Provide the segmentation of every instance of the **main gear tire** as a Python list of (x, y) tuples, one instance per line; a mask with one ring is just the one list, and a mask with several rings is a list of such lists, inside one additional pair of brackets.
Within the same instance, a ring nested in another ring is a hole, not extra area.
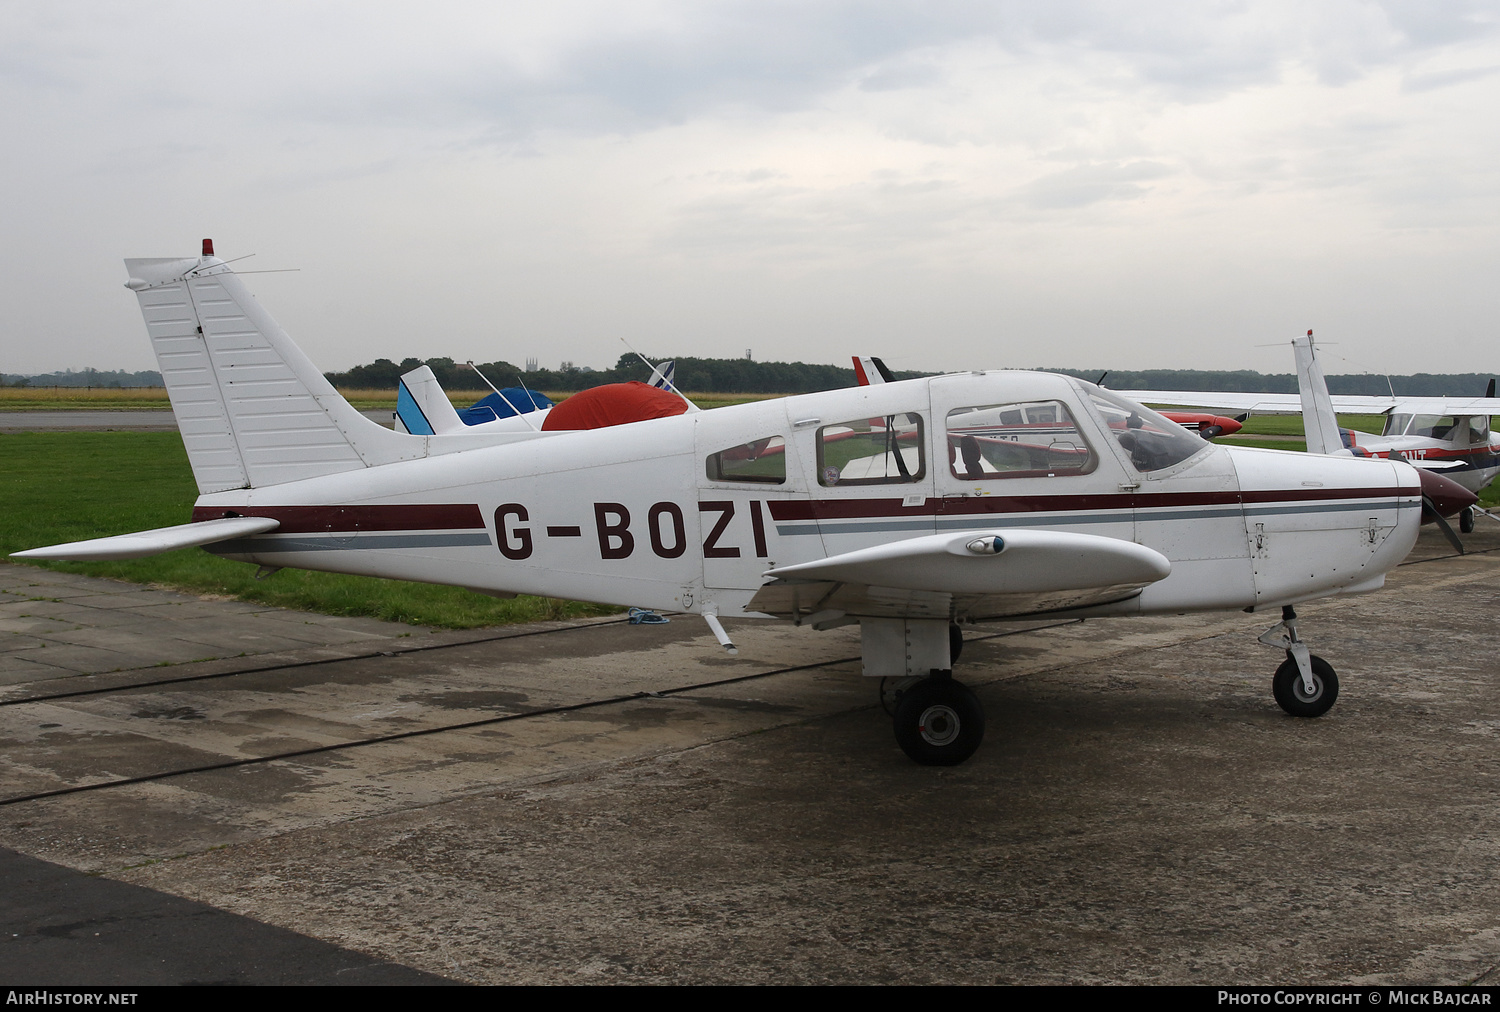
[(922, 765), (951, 766), (964, 762), (974, 753), (982, 742), (984, 731), (984, 714), (982, 705), (973, 691), (950, 677), (926, 678), (905, 691), (897, 704), (894, 719), (895, 736), (902, 750), (914, 761)]

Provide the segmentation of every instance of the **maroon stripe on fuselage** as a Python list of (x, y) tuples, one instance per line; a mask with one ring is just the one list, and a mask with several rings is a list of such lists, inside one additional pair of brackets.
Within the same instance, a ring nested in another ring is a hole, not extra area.
[(950, 514), (1004, 514), (1034, 512), (1086, 511), (1309, 501), (1386, 499), (1402, 495), (1421, 495), (1419, 486), (1407, 488), (1304, 488), (1273, 490), (1175, 493), (1122, 493), (1034, 496), (968, 496), (957, 498), (928, 497), (920, 506), (904, 506), (902, 499), (822, 499), (807, 501), (770, 500), (767, 504), (775, 521), (869, 518)]
[(419, 505), (302, 506), (232, 506), (194, 507), (193, 522), (212, 520), (230, 516), (266, 517), (280, 521), (277, 533), (311, 533), (329, 531), (389, 531), (479, 529), (487, 526), (478, 506), (473, 504), (423, 504)]

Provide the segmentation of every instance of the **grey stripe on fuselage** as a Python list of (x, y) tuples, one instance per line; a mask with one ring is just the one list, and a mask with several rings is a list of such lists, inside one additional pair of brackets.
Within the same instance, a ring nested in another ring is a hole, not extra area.
[[(1420, 502), (1381, 499), (1284, 505), (1262, 505), (1228, 506), (1213, 508), (1186, 507), (1146, 509), (1132, 513), (1128, 508), (1110, 512), (1062, 513), (972, 514), (961, 517), (936, 519), (937, 530), (960, 530), (995, 527), (1060, 526), (1235, 518), (1241, 516), (1266, 516), (1314, 513), (1365, 512), (1372, 510), (1420, 508)], [(934, 523), (923, 517), (903, 520), (845, 520), (833, 522), (804, 521), (798, 526), (778, 524), (775, 529), (782, 536), (920, 531), (929, 529)]]
[(262, 537), (239, 539), (219, 543), (208, 547), (215, 552), (227, 554), (253, 554), (345, 550), (366, 550), (489, 546), (493, 543), (487, 533), (395, 534), (367, 534), (351, 533), (342, 535)]

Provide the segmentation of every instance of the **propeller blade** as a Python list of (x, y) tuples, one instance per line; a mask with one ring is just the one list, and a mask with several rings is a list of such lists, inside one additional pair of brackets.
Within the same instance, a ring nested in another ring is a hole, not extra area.
[(1433, 522), (1437, 523), (1446, 538), (1459, 555), (1466, 554), (1460, 539), (1446, 520), (1438, 511), (1437, 507), (1430, 498), (1424, 495), (1422, 499), (1424, 520), (1430, 515)]

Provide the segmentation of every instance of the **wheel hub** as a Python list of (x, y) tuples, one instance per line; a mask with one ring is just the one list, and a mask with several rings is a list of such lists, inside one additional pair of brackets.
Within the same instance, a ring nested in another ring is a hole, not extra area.
[(937, 747), (947, 746), (958, 738), (961, 728), (959, 716), (954, 709), (944, 704), (934, 704), (925, 709), (921, 715), (919, 726), (920, 735), (928, 744)]
[(1322, 696), (1323, 686), (1321, 680), (1314, 676), (1313, 681), (1313, 691), (1309, 692), (1306, 687), (1302, 678), (1295, 679), (1292, 684), (1292, 692), (1299, 701), (1306, 703), (1314, 702)]

